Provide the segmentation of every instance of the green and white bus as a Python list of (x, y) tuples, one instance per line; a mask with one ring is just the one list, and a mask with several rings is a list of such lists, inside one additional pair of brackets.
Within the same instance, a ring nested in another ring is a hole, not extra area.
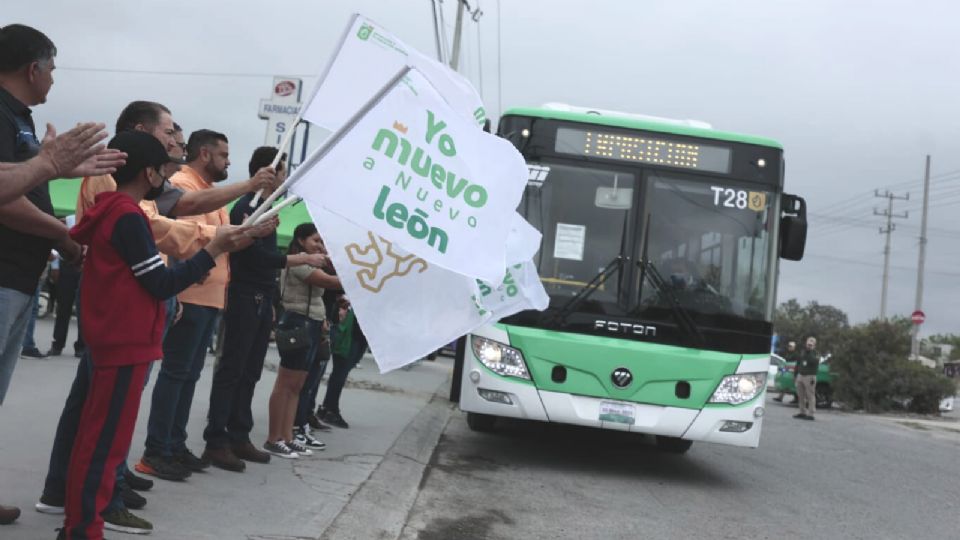
[(528, 162), (530, 177), (519, 211), (544, 237), (534, 260), (551, 302), (545, 312), (525, 311), (483, 328), (459, 340), (451, 398), (458, 400), (472, 430), (491, 430), (500, 416), (629, 431), (656, 436), (657, 444), (668, 451), (684, 452), (695, 440), (755, 448), (759, 443), (770, 354), (779, 259), (801, 259), (807, 230), (804, 199), (784, 193), (783, 146), (771, 139), (714, 130), (702, 122), (680, 121), (555, 104), (537, 108), (511, 109), (504, 113), (497, 132), (515, 145)]

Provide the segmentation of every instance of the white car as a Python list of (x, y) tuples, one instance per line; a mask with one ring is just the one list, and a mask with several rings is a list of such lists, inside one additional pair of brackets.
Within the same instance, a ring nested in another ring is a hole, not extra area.
[(786, 363), (785, 359), (776, 354), (771, 353), (770, 358), (770, 364), (768, 369), (767, 386), (768, 391), (772, 391), (775, 390), (775, 377), (778, 372)]
[(952, 412), (954, 408), (954, 402), (958, 399), (954, 396), (945, 398), (941, 402), (939, 408), (940, 412)]

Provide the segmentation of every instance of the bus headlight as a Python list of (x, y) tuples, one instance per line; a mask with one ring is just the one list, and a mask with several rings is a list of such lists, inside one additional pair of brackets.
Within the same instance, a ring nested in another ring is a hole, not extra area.
[(715, 403), (742, 404), (754, 398), (765, 388), (767, 373), (763, 372), (758, 373), (749, 373), (737, 374), (724, 377), (711, 397), (710, 402)]
[(472, 344), (473, 352), (483, 365), (500, 375), (517, 377), (530, 380), (530, 376), (521, 352), (518, 350), (498, 342), (478, 336), (472, 336)]

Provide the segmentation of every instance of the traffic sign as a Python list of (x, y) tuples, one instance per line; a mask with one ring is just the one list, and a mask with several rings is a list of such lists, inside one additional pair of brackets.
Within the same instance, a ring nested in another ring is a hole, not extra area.
[(911, 319), (914, 325), (918, 325), (923, 324), (925, 320), (925, 313), (920, 310), (915, 310), (911, 315)]

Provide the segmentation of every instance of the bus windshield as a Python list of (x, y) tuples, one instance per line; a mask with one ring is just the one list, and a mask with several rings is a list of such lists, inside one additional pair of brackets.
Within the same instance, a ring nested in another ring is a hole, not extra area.
[(665, 307), (671, 300), (670, 295), (690, 312), (705, 314), (732, 315), (749, 319), (769, 320), (773, 282), (771, 272), (771, 229), (773, 217), (773, 196), (770, 192), (703, 180), (693, 181), (678, 175), (658, 172), (648, 176), (645, 197), (646, 214), (644, 224), (649, 224), (640, 241), (647, 243), (641, 247), (648, 264), (652, 264), (663, 278), (668, 290), (659, 291), (654, 287), (641, 285), (639, 312), (650, 306)]
[(634, 174), (599, 168), (552, 164), (540, 166), (533, 165), (534, 170), (539, 170), (539, 179), (531, 181), (524, 195), (520, 209), (528, 221), (543, 233), (543, 241), (536, 260), (541, 278), (546, 290), (552, 297), (571, 298), (606, 270), (606, 276), (590, 295), (591, 303), (616, 303), (621, 294), (626, 268), (618, 258), (630, 249), (627, 238), (632, 216), (632, 204), (638, 180)]

